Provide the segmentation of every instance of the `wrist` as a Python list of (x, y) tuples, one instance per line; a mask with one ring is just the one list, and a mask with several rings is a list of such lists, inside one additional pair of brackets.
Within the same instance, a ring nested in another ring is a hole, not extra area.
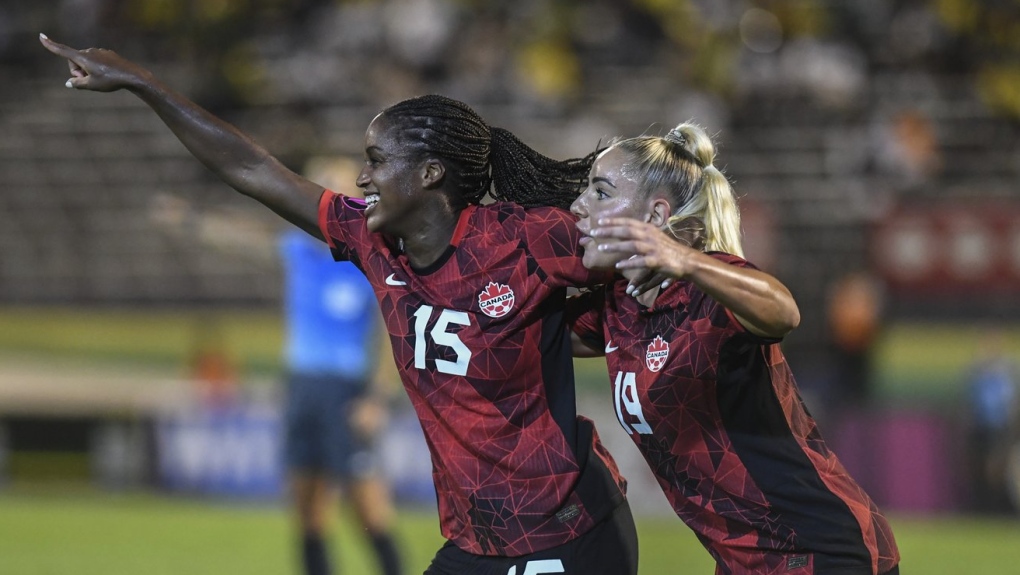
[(150, 70), (140, 67), (136, 70), (132, 71), (128, 77), (124, 80), (124, 88), (143, 98), (149, 97), (154, 98), (166, 98), (170, 92)]
[(691, 281), (697, 283), (698, 278), (703, 274), (706, 269), (717, 261), (700, 250), (688, 249), (681, 257), (681, 261), (677, 262), (678, 264), (669, 268), (669, 275), (679, 280)]

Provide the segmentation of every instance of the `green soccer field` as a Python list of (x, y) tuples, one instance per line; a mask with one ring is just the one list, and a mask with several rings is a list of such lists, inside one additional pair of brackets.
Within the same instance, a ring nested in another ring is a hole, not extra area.
[[(237, 574), (249, 575), (298, 573), (292, 528), (283, 506), (257, 506), (217, 501), (173, 498), (154, 494), (108, 494), (82, 487), (30, 488), (19, 482), (13, 487), (0, 485), (0, 575)], [(198, 327), (210, 318), (194, 313), (41, 309), (0, 309), (0, 366), (44, 366), (48, 370), (81, 374), (128, 366), (143, 386), (149, 374), (179, 374)], [(917, 518), (893, 516), (891, 520), (903, 557), (903, 574), (1003, 574), (1020, 572), (1020, 521), (943, 516)], [(960, 371), (974, 351), (950, 344), (960, 340), (960, 331), (920, 326), (891, 329), (880, 354), (882, 395), (889, 400), (945, 404), (953, 401)], [(643, 575), (714, 573), (712, 561), (688, 529), (674, 518), (638, 518)], [(276, 313), (223, 312), (213, 314), (213, 320), (245, 375), (271, 379), (279, 369), (280, 325)], [(399, 532), (410, 575), (422, 572), (441, 543), (437, 520), (432, 510), (401, 510)], [(373, 566), (351, 524), (342, 518), (336, 537), (340, 573), (372, 574)], [(595, 387), (604, 377), (604, 366), (581, 363), (578, 367), (579, 386)], [(1020, 332), (1010, 332), (1011, 349), (1020, 349)], [(955, 354), (932, 350), (957, 350)]]
[[(0, 492), (0, 573), (23, 575), (109, 575), (113, 574), (192, 575), (238, 573), (249, 575), (298, 573), (293, 547), (294, 533), (282, 507), (217, 503), (138, 494), (119, 495), (62, 489), (44, 491), (15, 488)], [(1017, 521), (962, 518), (911, 519), (895, 517), (891, 520), (903, 555), (903, 573), (942, 575), (1015, 573), (1020, 562), (1020, 525)], [(641, 574), (713, 574), (712, 562), (688, 530), (677, 519), (639, 519)], [(403, 509), (400, 515), (399, 534), (406, 557), (408, 574), (421, 573), (441, 542), (433, 511)], [(349, 519), (341, 518), (335, 543), (341, 550), (338, 573), (372, 574), (372, 565)]]

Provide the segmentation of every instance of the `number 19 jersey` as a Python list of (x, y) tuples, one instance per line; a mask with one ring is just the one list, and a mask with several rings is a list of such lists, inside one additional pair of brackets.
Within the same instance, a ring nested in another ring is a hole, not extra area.
[[(777, 341), (756, 337), (746, 330), (727, 309), (689, 281), (679, 281), (659, 294), (652, 308), (646, 308), (625, 292), (628, 281), (622, 280), (571, 299), (568, 316), (575, 332), (591, 346), (605, 347), (617, 418), (642, 453), (677, 515), (692, 528), (719, 566), (717, 573), (732, 575), (887, 573), (898, 565), (899, 554), (888, 522), (827, 446), (799, 396), (794, 378)], [(708, 254), (734, 267), (752, 267), (747, 261), (727, 253)]]
[(578, 235), (572, 215), (556, 208), (524, 208), (508, 202), (465, 208), (446, 252), (427, 269), (412, 269), (406, 256), (382, 235), (367, 232), (364, 202), (326, 191), (320, 203), (319, 226), (336, 259), (349, 260), (360, 268), (375, 288), (402, 381), (419, 418), (431, 455), (442, 533), (464, 551), (482, 555), (519, 556), (558, 546), (584, 534), (622, 502), (625, 483), (609, 454), (603, 448), (591, 422), (576, 415), (570, 342), (564, 322), (566, 287), (604, 281), (583, 267), (578, 256)]

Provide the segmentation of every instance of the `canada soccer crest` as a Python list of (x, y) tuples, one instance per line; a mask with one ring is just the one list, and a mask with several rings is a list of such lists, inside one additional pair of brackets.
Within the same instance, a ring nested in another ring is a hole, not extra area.
[(667, 360), (669, 353), (669, 346), (668, 342), (664, 341), (661, 336), (656, 336), (652, 342), (648, 346), (646, 354), (646, 363), (648, 368), (653, 372), (657, 372), (661, 370)]
[(507, 285), (490, 282), (482, 292), (478, 295), (478, 301), (482, 312), (491, 317), (496, 318), (502, 317), (511, 311), (515, 302), (515, 298), (513, 290)]

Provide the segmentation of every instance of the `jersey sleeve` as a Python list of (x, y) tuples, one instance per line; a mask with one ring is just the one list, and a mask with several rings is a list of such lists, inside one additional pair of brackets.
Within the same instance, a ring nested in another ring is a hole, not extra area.
[(605, 346), (604, 318), (606, 286), (602, 285), (595, 288), (567, 298), (566, 311), (566, 321), (572, 332), (593, 349), (601, 349)]
[(611, 282), (612, 271), (590, 270), (584, 267), (581, 260), (582, 249), (579, 244), (581, 235), (576, 226), (576, 220), (570, 212), (556, 208), (532, 208), (527, 211), (522, 232), (524, 241), (541, 268), (553, 283), (564, 286), (588, 287)]
[(365, 218), (366, 205), (364, 201), (327, 190), (322, 193), (319, 204), (319, 228), (336, 261), (348, 260), (360, 265), (358, 254), (364, 253), (370, 246)]
[(753, 269), (758, 270), (759, 268), (752, 263), (738, 256), (724, 252), (712, 252), (710, 251), (705, 254), (724, 263), (738, 267)]

